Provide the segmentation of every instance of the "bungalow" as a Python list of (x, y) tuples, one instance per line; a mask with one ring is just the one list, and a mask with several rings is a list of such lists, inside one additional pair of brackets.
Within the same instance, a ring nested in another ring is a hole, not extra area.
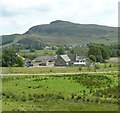
[[(53, 62), (55, 62), (56, 58), (56, 56), (39, 56), (35, 58), (34, 61), (35, 61), (34, 64), (36, 66), (47, 66), (51, 64)], [(51, 63), (50, 64), (50, 62), (51, 62)]]
[(68, 66), (69, 65), (71, 60), (70, 59), (68, 56), (69, 55), (62, 55), (58, 56), (57, 60), (56, 60), (54, 65), (57, 66)]
[(56, 60), (56, 57), (54, 56), (39, 56), (35, 58), (36, 63), (37, 62), (41, 62), (46, 61), (52, 62)]

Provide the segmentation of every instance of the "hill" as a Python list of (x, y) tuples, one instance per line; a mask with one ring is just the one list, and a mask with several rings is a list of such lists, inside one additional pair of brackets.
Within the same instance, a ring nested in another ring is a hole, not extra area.
[(32, 48), (39, 49), (45, 46), (46, 45), (59, 45), (63, 44), (70, 45), (77, 44), (81, 45), (86, 44), (93, 42), (109, 44), (116, 44), (118, 40), (117, 34), (117, 28), (115, 27), (111, 27), (98, 25), (92, 24), (79, 24), (66, 21), (58, 20), (54, 21), (49, 24), (46, 24), (34, 26), (29, 29), (28, 31), (23, 34), (19, 34), (7, 35), (1, 36), (0, 38), (2, 38), (2, 45), (5, 46), (12, 45), (19, 46), (23, 48)]

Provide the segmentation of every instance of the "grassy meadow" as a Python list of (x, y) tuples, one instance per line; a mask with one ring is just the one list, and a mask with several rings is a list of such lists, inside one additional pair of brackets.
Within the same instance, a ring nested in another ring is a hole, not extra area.
[(110, 72), (108, 73), (97, 73), (89, 74), (91, 73), (83, 74), (73, 74), (61, 76), (60, 75), (42, 76), (35, 75), (29, 76), (29, 74), (25, 76), (8, 76), (3, 76), (2, 81), (2, 92), (3, 100), (2, 107), (3, 111), (117, 111), (118, 109), (118, 100), (120, 97), (118, 93), (118, 79), (117, 72)]
[(30, 52), (30, 50), (27, 50), (23, 49), (25, 50), (20, 50), (20, 52), (18, 54), (21, 56), (37, 56), (35, 57), (40, 56), (47, 56), (45, 55), (50, 56), (56, 55), (55, 54), (56, 50), (51, 50), (47, 49), (41, 50), (35, 50), (35, 52)]
[(50, 73), (48, 74), (53, 73), (71, 73), (86, 72), (102, 72), (106, 71), (104, 72), (113, 71), (118, 71), (118, 64), (116, 63), (100, 63), (102, 64), (98, 64), (95, 68), (95, 66), (87, 66), (83, 67), (73, 66), (74, 67), (70, 66), (66, 67), (67, 66), (63, 67), (49, 67), (45, 66), (41, 67), (43, 66), (39, 67), (29, 67), (31, 68), (25, 67), (2, 67), (2, 73), (5, 74), (35, 74), (46, 73)]

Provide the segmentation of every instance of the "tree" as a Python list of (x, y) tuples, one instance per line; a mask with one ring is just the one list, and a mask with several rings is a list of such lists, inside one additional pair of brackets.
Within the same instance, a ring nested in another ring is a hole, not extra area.
[(23, 67), (24, 63), (23, 59), (21, 57), (17, 57), (16, 59), (17, 67)]
[(92, 55), (95, 56), (97, 62), (102, 62), (103, 58), (102, 60), (102, 54), (99, 47), (95, 45), (90, 45), (89, 47), (88, 56)]
[(102, 54), (99, 48), (96, 52), (96, 61), (99, 62), (103, 62), (103, 59)]
[(96, 62), (96, 57), (94, 55), (90, 55), (89, 58), (92, 62)]
[(78, 46), (72, 47), (73, 48), (69, 49), (69, 53), (74, 54), (81, 55), (79, 56), (83, 55), (81, 56), (87, 56), (88, 52), (88, 47), (86, 46), (82, 46), (76, 45)]
[(106, 46), (104, 45), (100, 47), (103, 59), (105, 60), (109, 59), (111, 55), (110, 50), (111, 49)]
[(2, 55), (2, 66), (5, 67), (10, 67), (23, 66), (23, 62), (24, 63), (22, 59), (22, 58), (17, 55), (15, 50), (13, 49), (9, 49), (7, 48), (3, 50)]
[(110, 52), (110, 48), (107, 46), (103, 44), (90, 44), (89, 47), (88, 56), (93, 55), (95, 56), (97, 62), (104, 62), (105, 60), (110, 58), (111, 53)]
[(52, 46), (52, 50), (56, 50), (57, 48), (58, 47)]
[(56, 52), (56, 54), (61, 55), (63, 55), (65, 52), (65, 50), (63, 46), (59, 46)]
[(30, 49), (30, 52), (35, 52), (35, 49)]
[(73, 49), (71, 50), (70, 51), (71, 54), (75, 54), (75, 52)]

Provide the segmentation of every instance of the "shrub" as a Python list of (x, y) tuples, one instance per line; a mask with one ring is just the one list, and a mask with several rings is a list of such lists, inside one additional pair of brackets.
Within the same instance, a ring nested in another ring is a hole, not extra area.
[(78, 71), (82, 71), (82, 67), (80, 65), (78, 69), (80, 70)]
[(98, 65), (94, 65), (95, 72), (97, 70), (95, 69), (100, 69), (100, 66)]
[(31, 88), (31, 86), (28, 86), (28, 88)]
[(28, 94), (28, 100), (33, 100), (34, 99), (32, 95), (30, 94)]
[(72, 93), (71, 95), (71, 99), (72, 99), (77, 95)]
[(26, 96), (25, 95), (21, 95), (20, 99), (22, 100), (20, 101), (26, 102)]
[(112, 66), (112, 64), (110, 64), (109, 67), (110, 69)]
[(76, 98), (77, 101), (83, 98), (79, 95), (77, 95)]

